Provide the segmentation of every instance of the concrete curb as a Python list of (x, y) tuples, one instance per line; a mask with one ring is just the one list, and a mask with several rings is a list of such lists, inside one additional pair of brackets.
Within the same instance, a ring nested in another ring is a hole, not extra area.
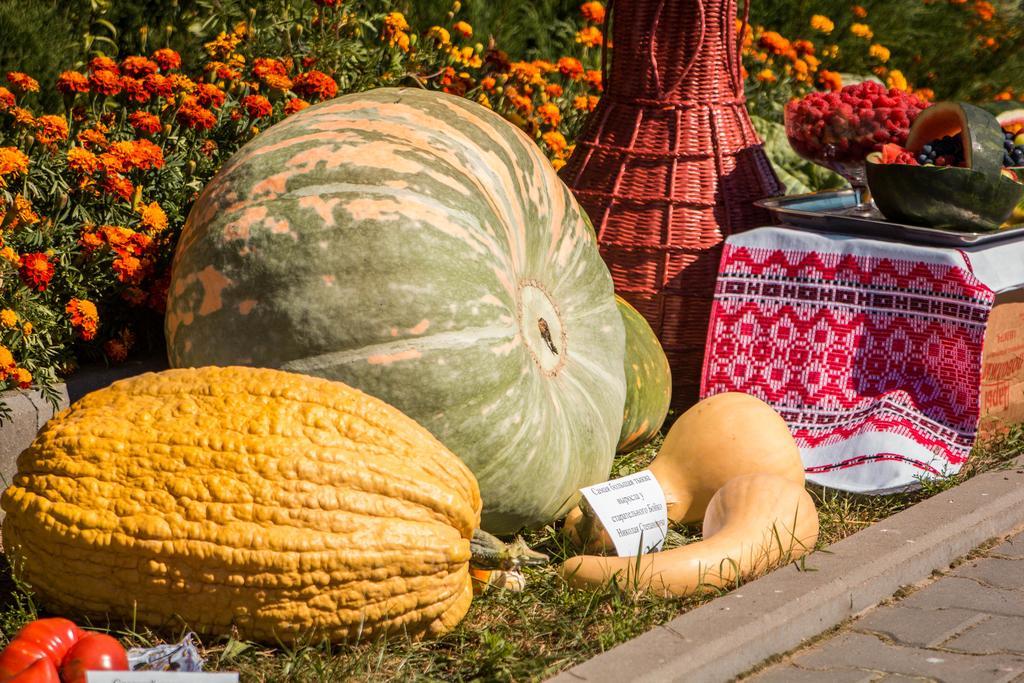
[(776, 654), (783, 653), (893, 595), (902, 586), (916, 583), (989, 539), (1005, 534), (1024, 523), (1024, 457), (1019, 457), (1011, 469), (983, 474), (914, 506), (810, 556), (804, 572), (791, 565), (755, 581), (550, 679), (557, 683), (685, 680), (689, 683), (727, 681)]

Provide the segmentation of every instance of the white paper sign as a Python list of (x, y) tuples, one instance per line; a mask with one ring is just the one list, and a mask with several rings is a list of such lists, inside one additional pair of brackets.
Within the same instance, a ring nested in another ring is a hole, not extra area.
[(86, 676), (86, 683), (238, 683), (239, 677), (238, 672), (173, 672), (151, 671), (87, 671)]
[(653, 474), (647, 469), (631, 475), (580, 489), (583, 495), (611, 537), (618, 556), (629, 556), (660, 550), (667, 533), (667, 508), (664, 493)]

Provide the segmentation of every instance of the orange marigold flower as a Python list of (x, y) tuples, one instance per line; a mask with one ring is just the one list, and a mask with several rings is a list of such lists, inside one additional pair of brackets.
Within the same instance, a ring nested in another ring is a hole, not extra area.
[(14, 118), (16, 124), (28, 128), (34, 128), (36, 125), (36, 120), (30, 111), (21, 107), (15, 107), (10, 110), (10, 113)]
[(143, 87), (151, 96), (169, 98), (173, 93), (173, 85), (171, 79), (161, 74), (149, 74), (143, 80)]
[(578, 31), (575, 38), (576, 42), (581, 44), (589, 48), (601, 46), (603, 43), (603, 34), (599, 29), (593, 26), (587, 26)]
[(143, 264), (136, 256), (126, 255), (114, 259), (112, 266), (118, 280), (123, 283), (137, 284), (141, 281), (143, 274)]
[(919, 88), (914, 91), (914, 94), (920, 99), (927, 102), (933, 101), (935, 97), (935, 94), (933, 90), (929, 88)]
[(250, 118), (255, 119), (270, 116), (272, 113), (272, 105), (266, 97), (259, 95), (247, 95), (241, 99), (241, 104)]
[(856, 17), (861, 18), (866, 18), (868, 14), (867, 9), (862, 6), (858, 5), (854, 5), (852, 8), (852, 12)]
[(790, 41), (774, 31), (764, 31), (761, 35), (757, 43), (776, 55), (781, 55), (792, 48)]
[(562, 86), (556, 83), (550, 83), (545, 86), (544, 90), (546, 95), (551, 98), (557, 98), (562, 96), (564, 92)]
[(802, 39), (791, 42), (793, 47), (799, 56), (803, 57), (809, 55), (813, 55), (815, 51), (814, 45), (811, 41)]
[(874, 58), (884, 63), (888, 61), (891, 55), (890, 50), (887, 48), (879, 44), (872, 44), (869, 49), (869, 55)]
[(566, 149), (568, 144), (563, 134), (557, 131), (550, 131), (542, 134), (542, 139), (545, 144), (551, 151), (557, 155), (561, 155)]
[(494, 90), (496, 86), (496, 79), (490, 76), (488, 76), (481, 79), (480, 84), (482, 89), (489, 92)]
[(464, 21), (458, 21), (453, 25), (452, 29), (463, 38), (471, 38), (473, 34), (473, 30), (471, 25)]
[(1004, 89), (1004, 90), (996, 94), (993, 98), (994, 101), (1008, 101), (1013, 99), (1013, 95), (1011, 89)]
[(204, 67), (204, 71), (208, 73), (212, 73), (215, 79), (226, 81), (232, 81), (241, 77), (241, 73), (237, 70), (222, 62), (216, 61), (207, 63)]
[(201, 106), (213, 108), (219, 108), (224, 104), (225, 98), (225, 93), (214, 84), (206, 83), (199, 83), (196, 89), (196, 99)]
[(6, 73), (6, 79), (11, 85), (14, 91), (19, 94), (24, 94), (30, 92), (39, 92), (39, 84), (35, 79), (21, 72), (12, 71)]
[(33, 333), (34, 327), (31, 322), (25, 322), (22, 327), (22, 331), (25, 336), (31, 335)]
[(521, 94), (515, 87), (508, 87), (505, 92), (507, 98), (518, 111), (528, 115), (533, 112), (533, 104), (532, 100), (529, 96)]
[(101, 186), (104, 191), (126, 202), (131, 201), (134, 191), (134, 186), (130, 180), (124, 176), (117, 173), (107, 173), (101, 182)]
[(908, 83), (905, 77), (901, 71), (894, 69), (889, 72), (889, 74), (886, 79), (886, 83), (888, 87), (903, 91), (908, 90)]
[(97, 331), (99, 319), (97, 308), (94, 303), (86, 299), (71, 298), (64, 309), (70, 317), (71, 324), (75, 331), (82, 340), (89, 341), (95, 338)]
[(835, 26), (834, 21), (823, 15), (814, 15), (811, 17), (810, 24), (811, 28), (822, 33), (829, 34), (834, 30)]
[(185, 93), (191, 93), (195, 91), (196, 87), (196, 83), (190, 78), (182, 74), (175, 73), (168, 76), (173, 90), (176, 92)]
[(261, 79), (271, 90), (288, 91), (293, 87), (293, 81), (287, 75), (273, 74), (268, 74)]
[(156, 201), (154, 201), (148, 204), (140, 203), (138, 210), (140, 214), (140, 224), (148, 233), (157, 233), (162, 231), (167, 228), (168, 222), (166, 214)]
[(856, 36), (866, 40), (870, 40), (875, 36), (867, 24), (859, 23), (855, 23), (851, 25), (851, 32)]
[(284, 76), (288, 74), (284, 64), (280, 61), (276, 59), (260, 57), (253, 60), (252, 72), (258, 78), (262, 79), (269, 75), (274, 74)]
[(12, 353), (6, 346), (0, 344), (0, 380), (4, 380), (11, 374), (15, 372), (16, 368), (16, 363)]
[(124, 248), (129, 242), (135, 231), (122, 226), (104, 225), (100, 227), (99, 231), (105, 241), (116, 250), (123, 251), (127, 253)]
[(175, 51), (168, 48), (162, 48), (155, 51), (152, 55), (152, 59), (159, 67), (161, 71), (166, 72), (178, 69), (181, 65), (181, 56)]
[(510, 73), (512, 77), (524, 83), (542, 84), (544, 82), (542, 77), (541, 70), (537, 65), (527, 62), (515, 62), (510, 65)]
[(147, 234), (140, 232), (136, 232), (131, 235), (129, 240), (127, 253), (138, 256), (145, 254), (151, 251), (154, 243), (152, 238)]
[(216, 116), (208, 109), (201, 106), (194, 100), (190, 100), (182, 105), (176, 116), (178, 122), (185, 127), (200, 131), (212, 129), (216, 124)]
[(79, 239), (79, 243), (88, 256), (105, 244), (100, 234), (91, 230), (84, 230)]
[(110, 154), (117, 158), (121, 165), (121, 171), (158, 169), (164, 165), (164, 157), (161, 147), (146, 139), (141, 139), (130, 141), (119, 141), (112, 144)]
[(106, 148), (108, 141), (104, 132), (96, 128), (89, 128), (80, 132), (77, 137), (80, 143), (87, 148), (101, 150)]
[(154, 135), (158, 133), (162, 130), (162, 124), (158, 116), (144, 111), (135, 111), (130, 114), (128, 118), (130, 124), (137, 132), (145, 134)]
[(76, 93), (85, 93), (89, 91), (89, 86), (88, 79), (86, 75), (76, 71), (64, 71), (58, 77), (56, 84), (57, 90), (63, 94), (68, 95), (72, 95)]
[(445, 28), (438, 26), (432, 26), (427, 32), (427, 37), (432, 38), (440, 45), (448, 45), (450, 42), (450, 32)]
[(211, 58), (222, 60), (234, 51), (241, 41), (241, 37), (234, 33), (230, 34), (221, 32), (215, 39), (204, 44), (204, 49)]
[(290, 115), (298, 112), (310, 106), (310, 103), (300, 98), (292, 98), (285, 104), (284, 111), (285, 115)]
[(151, 98), (151, 94), (146, 88), (143, 80), (127, 76), (121, 76), (120, 82), (122, 93), (129, 101), (141, 104), (147, 103)]
[(5, 346), (0, 343), (0, 382), (4, 381), (10, 376), (14, 374), (17, 368), (16, 362), (11, 351)]
[(550, 102), (546, 102), (537, 107), (536, 112), (541, 121), (546, 125), (553, 127), (557, 127), (561, 120), (561, 115), (558, 106)]
[(582, 4), (580, 10), (582, 15), (585, 20), (593, 23), (600, 24), (604, 22), (606, 13), (604, 4), (596, 0), (592, 0)]
[(54, 274), (55, 270), (46, 253), (40, 252), (29, 252), (21, 255), (19, 262), (19, 275), (26, 286), (38, 292), (45, 291)]
[(995, 17), (995, 8), (991, 3), (985, 0), (977, 0), (974, 4), (974, 11), (982, 21), (989, 22)]
[(88, 80), (91, 91), (107, 96), (114, 96), (120, 93), (123, 86), (120, 78), (115, 71), (107, 70), (97, 70), (90, 73)]
[(20, 367), (15, 369), (11, 375), (11, 379), (16, 383), (19, 388), (24, 389), (31, 389), (33, 377), (30, 371), (22, 367)]
[(111, 58), (104, 56), (100, 56), (92, 58), (88, 65), (89, 72), (107, 71), (119, 76), (120, 74), (120, 70), (116, 62)]
[(403, 51), (408, 51), (410, 43), (409, 35), (405, 32), (411, 29), (404, 16), (401, 12), (391, 12), (385, 18), (382, 30), (382, 40), (386, 40), (391, 47), (397, 46)]
[(123, 59), (120, 65), (121, 71), (130, 76), (141, 79), (150, 74), (156, 73), (159, 67), (157, 63), (143, 56), (128, 56)]
[(14, 207), (16, 218), (16, 223), (18, 226), (31, 225), (37, 223), (40, 219), (39, 215), (35, 212), (29, 199), (19, 193), (14, 199)]
[(0, 177), (15, 174), (23, 174), (27, 173), (29, 160), (27, 156), (20, 150), (14, 147), (0, 147)]
[(818, 73), (818, 82), (826, 89), (833, 92), (841, 90), (843, 86), (841, 74), (837, 72), (827, 70), (823, 70)]
[(588, 86), (600, 92), (603, 91), (602, 76), (602, 72), (599, 70), (587, 70), (585, 73), (584, 79)]
[(13, 328), (18, 324), (19, 318), (18, 314), (12, 309), (5, 308), (5, 309), (0, 310), (0, 325), (9, 328)]
[(309, 100), (324, 100), (333, 98), (337, 93), (337, 86), (333, 78), (320, 71), (313, 70), (299, 74), (294, 78), (293, 89), (300, 97)]
[(10, 92), (7, 88), (0, 86), (0, 111), (4, 111), (16, 106), (16, 99), (13, 93)]
[(558, 60), (558, 71), (564, 76), (573, 80), (578, 80), (584, 75), (584, 69), (582, 63), (578, 59), (570, 57), (563, 57)]
[(17, 266), (19, 262), (19, 256), (10, 245), (0, 248), (0, 259), (4, 260), (13, 265)]
[(761, 82), (769, 83), (773, 83), (777, 81), (777, 77), (771, 69), (767, 68), (760, 71), (756, 76), (757, 80)]
[(595, 96), (576, 96), (573, 101), (573, 108), (580, 111), (592, 111), (596, 108), (599, 98)]

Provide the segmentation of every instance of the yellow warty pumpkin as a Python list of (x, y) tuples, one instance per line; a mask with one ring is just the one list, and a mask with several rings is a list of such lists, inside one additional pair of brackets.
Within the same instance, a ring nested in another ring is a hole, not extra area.
[(185, 624), (203, 633), (224, 634), (234, 625), (245, 639), (288, 642), (306, 634), (341, 641), (385, 633), (437, 636), (459, 623), (471, 603), (470, 540), (480, 521), (481, 501), (476, 480), (463, 463), (428, 432), (393, 407), (343, 384), (271, 370), (244, 368), (201, 368), (142, 375), (90, 394), (51, 421), (18, 460), (18, 475), (2, 497), (4, 547), (45, 606), (56, 613), (123, 620), (158, 627)]

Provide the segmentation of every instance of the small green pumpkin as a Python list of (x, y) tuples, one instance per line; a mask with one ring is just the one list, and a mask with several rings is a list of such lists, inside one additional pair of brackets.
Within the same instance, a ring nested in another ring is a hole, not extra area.
[(671, 371), (666, 355), (653, 330), (641, 314), (621, 297), (615, 296), (626, 332), (625, 374), (626, 380), (626, 399), (622, 426), (617, 447), (617, 453), (624, 453), (637, 449), (652, 440), (658, 433), (667, 415), (671, 399)]

